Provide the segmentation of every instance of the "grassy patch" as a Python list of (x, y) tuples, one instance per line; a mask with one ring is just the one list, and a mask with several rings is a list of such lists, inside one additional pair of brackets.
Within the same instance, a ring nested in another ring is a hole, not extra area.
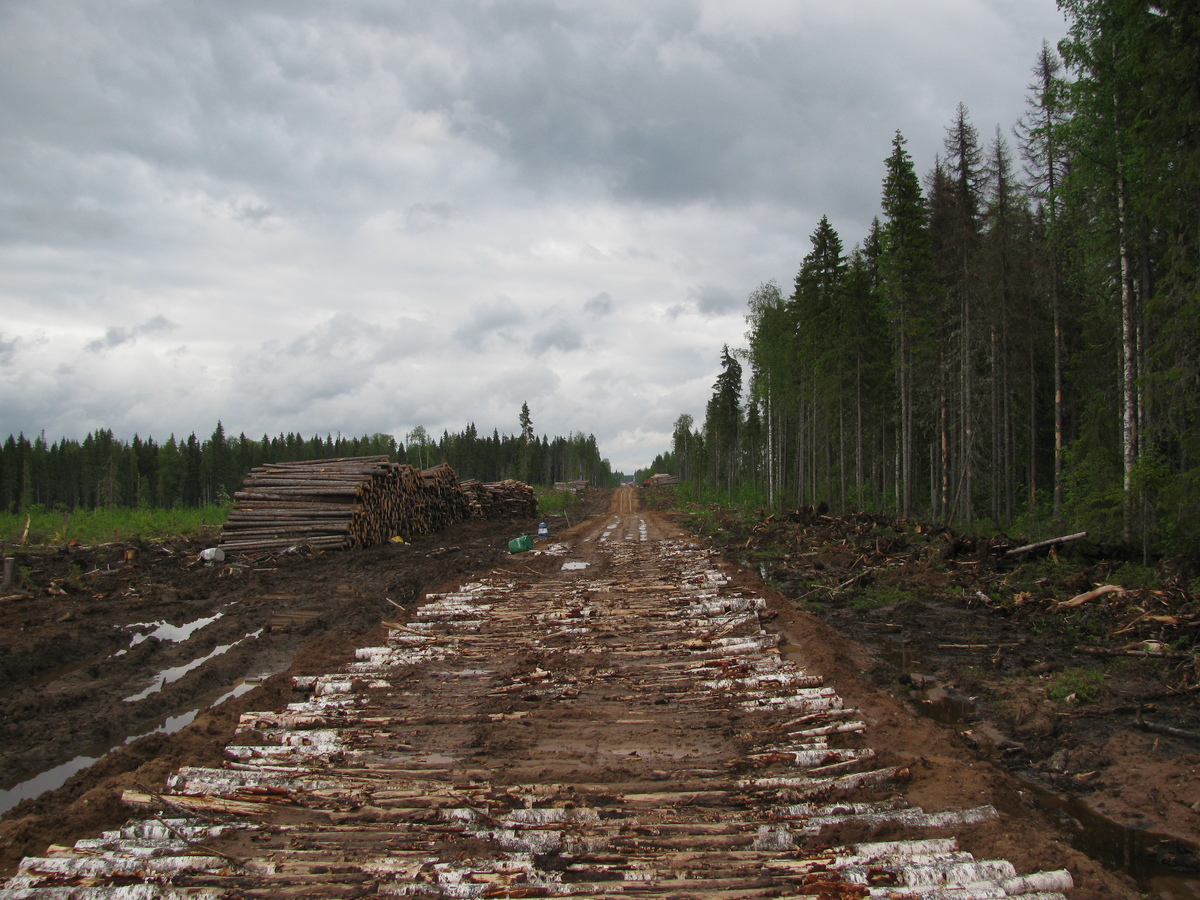
[(884, 584), (866, 587), (850, 596), (846, 603), (848, 607), (857, 611), (869, 611), (891, 606), (900, 606), (905, 604), (920, 603), (921, 599), (920, 594), (895, 584)]
[(59, 544), (74, 541), (88, 545), (138, 538), (148, 540), (180, 535), (193, 536), (222, 525), (229, 514), (230, 504), (215, 504), (196, 508), (151, 509), (112, 507), (96, 509), (78, 509), (71, 512), (33, 507), (23, 513), (0, 512), (0, 541), (10, 544), (18, 543), (28, 524), (27, 544)]
[(563, 515), (568, 517), (575, 514), (580, 505), (580, 498), (575, 493), (568, 491), (540, 488), (535, 488), (539, 513), (545, 515)]
[(1054, 702), (1065, 702), (1072, 698), (1076, 703), (1085, 704), (1098, 702), (1108, 692), (1103, 673), (1098, 670), (1078, 667), (1068, 667), (1056, 675), (1047, 692), (1047, 697)]
[(1113, 583), (1118, 584), (1128, 590), (1147, 588), (1155, 588), (1159, 587), (1159, 581), (1153, 568), (1131, 563), (1125, 563), (1113, 572), (1109, 580)]

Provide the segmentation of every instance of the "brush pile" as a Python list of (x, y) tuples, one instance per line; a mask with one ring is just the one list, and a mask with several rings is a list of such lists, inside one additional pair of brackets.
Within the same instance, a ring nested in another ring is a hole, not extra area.
[(276, 551), (299, 545), (320, 549), (353, 549), (382, 543), (397, 535), (405, 537), (443, 530), (469, 518), (533, 517), (536, 513), (536, 499), (531, 488), (518, 482), (501, 482), (499, 486), (469, 482), (461, 486), (453, 469), (445, 464), (422, 471), (408, 465), (393, 463), (385, 455), (269, 464), (252, 469), (235, 495), (235, 505), (224, 526), (220, 545), (227, 551), (249, 552)]

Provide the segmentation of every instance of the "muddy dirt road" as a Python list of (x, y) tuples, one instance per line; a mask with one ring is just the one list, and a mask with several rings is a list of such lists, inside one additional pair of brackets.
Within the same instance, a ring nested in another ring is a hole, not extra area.
[(303, 660), (292, 672), (316, 671), (241, 698), (249, 706), (221, 760), (181, 767), (164, 789), (135, 783), (123, 800), (139, 811), (127, 827), (25, 861), (0, 896), (67, 896), (56, 886), (121, 884), (130, 896), (520, 896), (624, 894), (687, 897), (932, 897), (1121, 898), (1138, 896), (1128, 883), (1072, 849), (1033, 812), (1031, 800), (1008, 774), (967, 752), (959, 740), (858, 677), (869, 661), (860, 648), (770, 594), (756, 578), (714, 556), (659, 514), (639, 511), (633, 491), (616, 491), (610, 511), (451, 589), (429, 593), (405, 615), (398, 608), (357, 652)]

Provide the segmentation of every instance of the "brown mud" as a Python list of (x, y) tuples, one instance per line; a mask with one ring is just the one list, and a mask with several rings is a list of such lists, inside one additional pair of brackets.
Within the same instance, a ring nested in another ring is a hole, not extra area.
[[(0, 875), (11, 874), (22, 856), (124, 823), (130, 812), (119, 803), (120, 791), (138, 784), (157, 789), (181, 766), (219, 763), (242, 711), (280, 706), (291, 698), (290, 675), (328, 672), (381, 629), (380, 620), (402, 618), (423, 595), (504, 563), (510, 538), (534, 533), (542, 519), (556, 532), (567, 526), (562, 516), (518, 521), (463, 523), (448, 532), (351, 552), (294, 552), (205, 562), (200, 554), (217, 536), (159, 542), (131, 541), (95, 547), (65, 546), (5, 549), (18, 562), (19, 583), (0, 598), (0, 801)], [(608, 492), (596, 491), (581, 504), (580, 516), (607, 509)], [(50, 791), (17, 801), (45, 786)]]
[[(1068, 557), (1006, 563), (1001, 551), (1016, 544), (972, 542), (876, 517), (833, 518), (806, 511), (744, 523), (727, 516), (697, 524), (738, 568), (734, 577), (770, 598), (790, 648), (852, 703), (870, 712), (873, 743), (885, 758), (913, 769), (912, 801), (934, 808), (990, 801), (1021, 828), (987, 826), (968, 839), (1028, 870), (1068, 867), (1076, 878), (1074, 897), (1133, 897), (1149, 892), (1107, 859), (1106, 868), (1079, 852), (1078, 821), (1094, 810), (1149, 837), (1146, 852), (1185, 871), (1195, 865), (1200, 742), (1137, 727), (1164, 724), (1185, 733), (1199, 731), (1194, 674), (1183, 657), (1100, 657), (1076, 647), (1125, 646), (1150, 640), (1181, 647), (1195, 632), (1196, 603), (1186, 580), (1163, 581), (1064, 609), (1052, 606), (1119, 574), (1112, 560)], [(0, 820), (0, 874), (11, 874), (20, 857), (116, 826), (130, 818), (118, 799), (122, 789), (140, 786), (156, 792), (181, 765), (219, 765), (242, 711), (280, 708), (293, 699), (290, 676), (335, 671), (357, 648), (382, 640), (381, 620), (403, 621), (422, 595), (498, 567), (541, 569), (537, 556), (507, 557), (507, 540), (536, 526), (530, 522), (462, 526), (451, 533), (363, 551), (286, 556), (207, 567), (199, 557), (204, 542), (45, 551), (23, 555), (24, 595), (0, 600), (0, 663), (7, 677), (0, 699), (0, 764), (13, 781), (151, 727), (222, 693), (247, 676), (276, 672), (251, 692), (198, 713), (193, 723), (172, 734), (154, 734), (120, 746), (52, 792), (19, 803)], [(150, 638), (133, 645), (136, 623), (193, 623), (221, 614), (182, 642)], [(240, 643), (136, 701), (158, 678), (241, 638)], [(1158, 895), (1190, 897), (1186, 875)], [(592, 514), (606, 509), (605, 492), (592, 493)], [(821, 835), (826, 842), (862, 840), (868, 835)], [(567, 524), (550, 520), (555, 535)]]
[[(718, 510), (696, 508), (683, 517), (690, 528), (709, 537), (726, 557), (756, 571), (796, 609), (804, 609), (861, 647), (860, 674), (916, 712), (941, 724), (950, 741), (1015, 774), (1025, 798), (1077, 846), (1111, 866), (1136, 876), (1147, 896), (1200, 897), (1200, 633), (1200, 560), (1182, 557), (1160, 561), (1153, 571), (1131, 563), (1119, 551), (1080, 541), (1009, 556), (1023, 542), (1005, 537), (973, 538), (880, 515), (830, 516), (815, 508), (743, 518)], [(1123, 588), (1088, 596), (1106, 584)]]

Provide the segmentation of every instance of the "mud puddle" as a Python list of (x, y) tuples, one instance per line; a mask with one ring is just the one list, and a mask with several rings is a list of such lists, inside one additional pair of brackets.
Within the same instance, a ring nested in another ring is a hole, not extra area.
[(1200, 873), (1185, 873), (1163, 861), (1196, 860), (1200, 847), (1190, 847), (1168, 836), (1121, 825), (1099, 813), (1083, 802), (1066, 798), (1027, 780), (1024, 785), (1036, 798), (1037, 805), (1048, 821), (1066, 831), (1073, 846), (1112, 869), (1122, 871), (1131, 876), (1143, 892), (1162, 900), (1200, 900)]
[[(1200, 860), (1200, 847), (1189, 847), (1166, 835), (1123, 825), (1099, 813), (1085, 802), (1058, 794), (1028, 778), (1022, 778), (1023, 783), (1047, 821), (1066, 832), (1072, 846), (1111, 869), (1129, 875), (1146, 895), (1164, 900), (1200, 900), (1200, 874), (1180, 870)], [(1000, 762), (1007, 744), (1005, 736), (984, 721), (977, 700), (948, 689), (920, 672), (927, 664), (935, 668), (941, 663), (935, 659), (926, 660), (921, 650), (905, 641), (883, 637), (867, 645), (877, 656), (898, 671), (911, 686), (909, 695), (913, 708), (921, 715), (954, 729), (981, 752)]]
[(156, 673), (152, 679), (150, 685), (141, 691), (124, 698), (125, 703), (133, 703), (142, 700), (154, 693), (156, 693), (200, 667), (210, 660), (227, 652), (245, 641), (256, 639), (263, 632), (261, 628), (253, 632), (248, 633), (238, 640), (225, 644), (219, 645), (207, 654), (180, 666), (170, 667)]
[(192, 723), (201, 712), (214, 708), (230, 699), (244, 695), (258, 686), (271, 672), (241, 680), (234, 685), (201, 701), (199, 705), (168, 715), (152, 728), (129, 735), (120, 740), (99, 743), (73, 758), (21, 781), (0, 785), (0, 816), (23, 800), (37, 797), (43, 793), (61, 788), (73, 775), (94, 765), (116, 749), (153, 734), (175, 734)]

